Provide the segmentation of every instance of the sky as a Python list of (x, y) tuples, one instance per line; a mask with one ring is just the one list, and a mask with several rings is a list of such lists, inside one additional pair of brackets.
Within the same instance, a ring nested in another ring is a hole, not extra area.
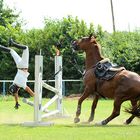
[[(100, 25), (104, 28), (102, 29), (105, 30), (109, 32), (113, 32), (112, 23), (112, 18), (111, 11), (110, 0), (4, 0), (4, 3), (10, 7), (11, 8), (16, 8), (16, 12), (17, 11), (21, 12), (20, 16), (26, 21), (26, 26), (24, 27), (25, 29), (38, 28), (42, 28), (44, 25), (43, 20), (44, 22), (44, 17), (50, 17), (54, 19), (61, 19), (70, 15), (74, 17), (78, 16), (78, 19), (83, 20), (88, 24), (92, 22), (95, 26)], [(136, 29), (140, 29), (140, 0), (113, 0), (115, 23), (116, 30), (122, 31), (126, 30), (127, 31), (132, 31)]]

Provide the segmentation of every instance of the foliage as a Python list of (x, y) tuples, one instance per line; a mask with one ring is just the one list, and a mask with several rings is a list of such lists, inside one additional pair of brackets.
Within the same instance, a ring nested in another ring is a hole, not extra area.
[(126, 69), (140, 73), (140, 41), (139, 43), (140, 37), (140, 32), (136, 31), (134, 32), (117, 32), (113, 34), (107, 34), (109, 33), (104, 34), (104, 36), (101, 41), (101, 43), (103, 47), (104, 54), (106, 57), (110, 57), (110, 58), (112, 61), (120, 66), (124, 66)]
[[(33, 59), (34, 59), (34, 55), (41, 51), (43, 56), (44, 56), (44, 78), (48, 80), (49, 79), (54, 79), (54, 57), (56, 53), (55, 51), (55, 47), (56, 47), (58, 43), (61, 43), (61, 55), (63, 55), (63, 78), (66, 79), (79, 78), (82, 76), (81, 75), (74, 66), (75, 64), (73, 59), (77, 59), (77, 63), (79, 64), (78, 68), (80, 69), (83, 68), (83, 61), (84, 63), (83, 55), (73, 54), (72, 53), (71, 45), (71, 41), (79, 37), (88, 35), (90, 32), (94, 32), (94, 29), (92, 23), (89, 28), (88, 28), (86, 24), (83, 20), (81, 21), (77, 19), (79, 18), (74, 18), (70, 16), (67, 17), (60, 20), (56, 20), (48, 18), (45, 19), (45, 25), (44, 29), (33, 29), (23, 34), (21, 38), (21, 42), (27, 45), (29, 45), (30, 49), (31, 68), (33, 69), (32, 64), (34, 64)], [(33, 77), (33, 76), (34, 75), (30, 76)]]
[[(0, 0), (0, 44), (3, 45), (8, 46), (8, 39), (12, 37), (13, 39), (22, 44), (28, 45), (30, 50), (30, 58), (29, 63), (30, 61), (29, 70), (30, 74), (29, 79), (34, 80), (34, 73), (35, 55), (41, 52), (44, 57), (44, 70), (43, 79), (47, 80), (54, 79), (54, 57), (56, 53), (56, 47), (59, 43), (59, 48), (63, 57), (63, 79), (80, 79), (84, 76), (79, 72), (84, 72), (84, 67), (85, 53), (73, 53), (71, 46), (71, 42), (76, 39), (80, 38), (84, 36), (88, 36), (91, 32), (97, 36), (97, 41), (101, 44), (103, 56), (110, 58), (112, 62), (120, 66), (125, 66), (126, 69), (140, 73), (140, 31), (128, 32), (122, 32), (110, 33), (103, 31), (101, 26), (99, 24), (96, 28), (92, 22), (89, 26), (82, 20), (80, 20), (76, 17), (68, 16), (58, 20), (59, 19), (44, 18), (44, 27), (45, 28), (41, 29), (21, 30), (22, 25), (19, 19), (20, 15), (16, 11), (9, 8), (3, 6), (3, 0)], [(10, 54), (0, 51), (0, 61), (1, 59), (0, 68), (0, 79), (13, 79), (16, 73), (16, 69), (15, 64), (11, 59)], [(21, 54), (20, 50), (16, 50), (17, 52)], [(69, 87), (73, 87), (73, 85), (69, 85)]]
[[(6, 46), (8, 46), (8, 42), (9, 38), (17, 38), (21, 32), (21, 28), (20, 21), (18, 21), (18, 19), (19, 15), (14, 13), (16, 12), (15, 11), (7, 7), (4, 7), (4, 5), (3, 0), (0, 0), (0, 44)], [(13, 61), (11, 61), (11, 59), (10, 55), (4, 52), (0, 51), (0, 61), (1, 59), (0, 68), (0, 72), (3, 74), (0, 74), (0, 79), (12, 79), (15, 74), (16, 68), (11, 66), (15, 65)]]

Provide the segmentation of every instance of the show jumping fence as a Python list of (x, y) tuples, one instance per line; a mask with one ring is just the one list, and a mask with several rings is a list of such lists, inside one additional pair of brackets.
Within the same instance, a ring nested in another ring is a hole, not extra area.
[[(55, 74), (56, 72), (55, 79), (55, 87), (53, 87), (47, 84), (42, 80), (43, 70), (43, 56), (39, 55), (36, 55), (35, 58), (35, 92), (34, 103), (31, 102), (25, 99), (22, 101), (30, 105), (34, 106), (34, 121), (32, 122), (26, 122), (22, 125), (29, 126), (43, 126), (50, 125), (53, 123), (47, 122), (42, 122), (42, 119), (50, 116), (55, 115), (55, 117), (60, 117), (63, 115), (62, 102), (62, 56), (55, 56)], [(55, 93), (55, 96), (43, 106), (42, 105), (42, 92), (43, 88), (45, 88)], [(53, 102), (56, 102), (56, 109), (52, 111), (49, 111), (48, 108)], [(46, 112), (48, 113), (43, 114), (41, 113)]]

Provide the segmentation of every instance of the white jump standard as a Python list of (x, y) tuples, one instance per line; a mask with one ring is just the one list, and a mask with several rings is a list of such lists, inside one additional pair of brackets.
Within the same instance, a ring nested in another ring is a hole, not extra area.
[[(60, 117), (63, 115), (62, 100), (62, 56), (55, 56), (55, 74), (56, 72), (55, 79), (55, 88), (49, 85), (44, 82), (43, 82), (42, 78), (43, 72), (43, 56), (39, 55), (36, 55), (35, 58), (35, 94), (36, 92), (34, 99), (34, 103), (30, 102), (25, 99), (22, 101), (32, 106), (34, 106), (34, 121), (32, 122), (26, 122), (22, 125), (29, 126), (44, 126), (51, 125), (54, 123), (48, 122), (42, 122), (42, 119), (50, 116), (55, 115), (56, 117)], [(43, 106), (42, 105), (42, 93), (43, 87), (55, 93), (55, 96)], [(56, 102), (56, 109), (52, 111), (49, 111), (48, 108), (53, 102)], [(43, 113), (43, 112), (47, 112), (48, 113)]]

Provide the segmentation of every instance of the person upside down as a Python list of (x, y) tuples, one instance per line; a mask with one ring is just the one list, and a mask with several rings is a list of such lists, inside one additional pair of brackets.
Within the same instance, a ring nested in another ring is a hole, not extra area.
[(17, 70), (17, 72), (13, 82), (11, 86), (10, 84), (9, 91), (15, 98), (15, 102), (16, 102), (14, 107), (16, 108), (14, 109), (18, 109), (20, 105), (18, 101), (18, 93), (20, 89), (21, 88), (22, 88), (28, 93), (32, 96), (36, 95), (35, 94), (32, 90), (27, 84), (27, 82), (29, 74), (28, 70), (29, 64), (29, 51), (28, 46), (18, 44), (11, 39), (10, 38), (9, 45), (9, 46), (13, 46), (19, 49), (22, 49), (23, 50), (22, 57), (19, 56), (16, 52), (16, 51), (11, 48), (0, 45), (0, 49), (3, 51), (10, 53), (14, 60), (16, 64)]

